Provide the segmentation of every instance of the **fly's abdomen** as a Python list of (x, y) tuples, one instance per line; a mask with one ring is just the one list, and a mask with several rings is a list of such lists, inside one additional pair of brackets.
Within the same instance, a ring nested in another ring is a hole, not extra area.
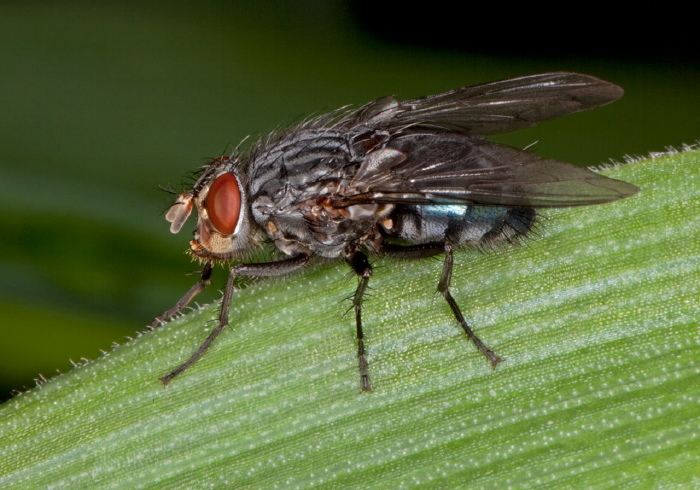
[(503, 241), (509, 241), (526, 234), (532, 227), (536, 219), (535, 208), (519, 207), (446, 205), (404, 205), (396, 207), (391, 216), (393, 228), (387, 231), (390, 237), (413, 244), (420, 244), (446, 241), (456, 246), (469, 245), (496, 244)]

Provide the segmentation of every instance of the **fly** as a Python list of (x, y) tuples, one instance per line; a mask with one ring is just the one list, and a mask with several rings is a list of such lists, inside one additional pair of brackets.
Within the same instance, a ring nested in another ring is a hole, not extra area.
[[(178, 233), (195, 207), (197, 211), (197, 226), (188, 252), (203, 264), (199, 281), (171, 308), (153, 321), (154, 329), (187, 306), (208, 284), (215, 264), (231, 264), (216, 328), (190, 358), (160, 380), (166, 385), (198, 360), (227, 325), (235, 278), (242, 276), (267, 277), (282, 276), (302, 268), (315, 259), (343, 259), (360, 279), (352, 301), (354, 306), (361, 390), (371, 392), (362, 323), (363, 299), (373, 272), (369, 255), (409, 258), (446, 257), (437, 287), (467, 336), (495, 367), (502, 360), (475, 335), (450, 292), (454, 250), (464, 247), (494, 246), (527, 236), (537, 218), (536, 208), (568, 207), (607, 203), (628, 197), (640, 191), (636, 186), (523, 150), (485, 140), (483, 136), (525, 128), (564, 115), (608, 104), (623, 96), (621, 87), (587, 75), (561, 72), (533, 75), (457, 89), (449, 92), (401, 102), (386, 96), (354, 110), (343, 109), (305, 122), (256, 142), (248, 150), (215, 160), (204, 167), (193, 188), (181, 194), (165, 215), (172, 233)], [(265, 243), (271, 243), (279, 259), (268, 262), (240, 262)]]

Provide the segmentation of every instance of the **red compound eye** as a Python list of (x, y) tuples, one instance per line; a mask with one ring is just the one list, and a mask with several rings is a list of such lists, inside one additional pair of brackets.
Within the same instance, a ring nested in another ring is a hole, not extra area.
[(229, 235), (233, 233), (239, 220), (241, 204), (241, 196), (237, 180), (232, 174), (227, 173), (218, 177), (211, 186), (207, 196), (205, 206), (211, 223), (217, 231), (225, 235)]

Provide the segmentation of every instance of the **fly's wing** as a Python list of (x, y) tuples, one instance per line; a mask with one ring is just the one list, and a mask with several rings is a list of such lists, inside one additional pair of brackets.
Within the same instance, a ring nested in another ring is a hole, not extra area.
[(456, 133), (423, 134), (405, 134), (390, 141), (389, 147), (370, 153), (348, 187), (344, 198), (335, 200), (333, 205), (340, 206), (374, 202), (384, 203), (447, 204), (552, 207), (565, 207), (606, 203), (631, 196), (640, 190), (634, 185), (605, 177), (589, 170), (542, 157), (536, 154), (474, 137)]
[(386, 130), (392, 135), (382, 148), (370, 152), (358, 169), (343, 196), (333, 199), (336, 206), (346, 206), (358, 203), (380, 202), (387, 203), (464, 204), (547, 207), (562, 207), (606, 203), (633, 195), (639, 190), (636, 186), (604, 177), (586, 169), (544, 158), (533, 153), (483, 140), (478, 136), (510, 131), (531, 126), (563, 115), (604, 105), (621, 97), (623, 92), (620, 87), (587, 75), (562, 72), (529, 76), (463, 88), (441, 94), (400, 102), (388, 96), (366, 105), (347, 124), (352, 127), (365, 127)]
[(557, 72), (522, 77), (472, 86), (422, 98), (398, 102), (390, 96), (370, 103), (361, 108), (349, 124), (353, 126), (362, 125), (384, 129), (398, 128), (407, 126), (432, 128), (475, 135), (486, 135), (507, 132), (533, 126), (541, 122), (572, 113), (601, 106), (619, 99), (624, 91), (618, 86), (591, 76), (575, 73)]

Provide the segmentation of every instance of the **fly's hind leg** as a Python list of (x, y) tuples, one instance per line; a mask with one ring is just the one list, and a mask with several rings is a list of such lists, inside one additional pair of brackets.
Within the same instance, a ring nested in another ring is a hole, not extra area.
[(387, 255), (399, 258), (425, 258), (445, 253), (445, 260), (440, 280), (438, 284), (438, 291), (444, 297), (467, 336), (476, 346), (489, 360), (493, 368), (503, 360), (487, 347), (475, 334), (467, 323), (456, 302), (449, 291), (451, 280), (453, 264), (453, 250), (450, 244), (439, 242), (425, 244), (405, 246), (390, 244), (383, 244), (381, 252)]
[(451, 282), (453, 263), (453, 253), (451, 245), (445, 244), (444, 248), (445, 260), (441, 277), (438, 286), (438, 290), (443, 296), (453, 312), (453, 313), (465, 332), (467, 336), (476, 346), (489, 360), (494, 368), (503, 360), (487, 347), (475, 334), (467, 323), (456, 302), (449, 291), (449, 287)]
[(360, 278), (359, 283), (353, 298), (353, 304), (355, 313), (358, 345), (358, 358), (361, 381), (361, 391), (372, 391), (368, 374), (367, 363), (364, 345), (364, 340), (361, 315), (363, 298), (367, 288), (369, 280), (372, 274), (372, 269), (367, 257), (363, 252), (356, 251), (348, 255), (347, 261), (354, 271)]

